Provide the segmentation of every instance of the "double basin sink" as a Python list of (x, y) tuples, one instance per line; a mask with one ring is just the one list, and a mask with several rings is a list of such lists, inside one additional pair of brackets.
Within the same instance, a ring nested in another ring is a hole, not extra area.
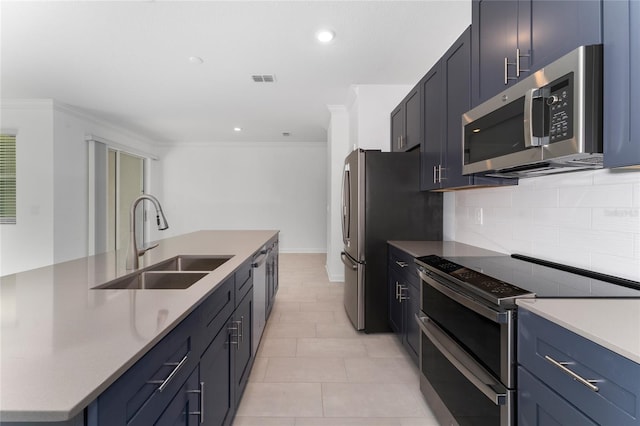
[(229, 260), (232, 256), (179, 255), (174, 257), (95, 287), (92, 289), (186, 289)]

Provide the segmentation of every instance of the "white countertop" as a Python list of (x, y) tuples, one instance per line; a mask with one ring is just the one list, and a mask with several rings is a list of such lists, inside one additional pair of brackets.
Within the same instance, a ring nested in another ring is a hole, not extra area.
[(141, 257), (140, 269), (180, 254), (233, 255), (233, 257), (189, 288), (182, 290), (92, 290), (95, 286), (127, 274), (124, 265), (116, 263), (117, 256), (113, 252), (54, 265), (0, 278), (0, 421), (61, 421), (70, 419), (80, 412), (182, 320), (223, 281), (267, 242), (276, 235), (278, 231), (201, 231), (159, 241), (160, 245)]
[(525, 300), (517, 300), (517, 305), (528, 310), (602, 346), (635, 362), (640, 364), (640, 300), (636, 299), (545, 299)]

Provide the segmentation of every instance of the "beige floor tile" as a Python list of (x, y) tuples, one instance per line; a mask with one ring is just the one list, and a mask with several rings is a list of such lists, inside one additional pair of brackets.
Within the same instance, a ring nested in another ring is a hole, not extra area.
[(255, 357), (249, 378), (249, 382), (263, 382), (266, 371), (267, 364), (268, 362), (268, 358)]
[(273, 338), (269, 337), (267, 338), (263, 337), (262, 341), (261, 341), (257, 356), (260, 357), (292, 357), (296, 356), (297, 338)]
[(339, 302), (300, 302), (299, 307), (301, 312), (313, 312), (336, 311), (340, 311), (344, 310), (343, 302), (337, 303)]
[(280, 314), (279, 322), (284, 323), (284, 322), (289, 323), (335, 323), (335, 318), (332, 311), (321, 311), (317, 312), (313, 311), (307, 311), (305, 312), (284, 312)]
[(321, 418), (297, 418), (296, 421), (295, 426), (401, 426), (401, 420), (396, 418)]
[(264, 378), (264, 382), (301, 382), (305, 383), (326, 382), (347, 382), (347, 377), (345, 367), (344, 360), (339, 358), (272, 358), (269, 362)]
[(295, 426), (296, 419), (292, 417), (287, 418), (283, 417), (246, 417), (236, 416), (232, 425), (235, 426)]
[(350, 358), (345, 360), (345, 365), (347, 373), (348, 381), (354, 383), (410, 383), (417, 386), (419, 383), (418, 371), (415, 366), (411, 365), (403, 358)]
[(371, 335), (372, 338), (363, 341), (367, 349), (368, 354), (370, 357), (381, 358), (401, 358), (406, 356), (404, 352), (405, 350), (395, 336), (391, 334), (381, 334), (377, 335)]
[(426, 417), (431, 414), (423, 408), (423, 404), (417, 400), (416, 394), (411, 386), (403, 383), (379, 384), (331, 383), (323, 383), (322, 388), (324, 417), (374, 417), (378, 418), (391, 417)]
[(362, 341), (358, 339), (322, 338), (300, 338), (298, 340), (296, 356), (301, 357), (335, 357), (339, 358), (352, 357), (363, 357), (367, 356), (367, 350)]
[(272, 309), (272, 313), (277, 312), (296, 312), (300, 311), (300, 302), (288, 302), (280, 301), (276, 296), (276, 300)]
[(330, 323), (321, 323), (317, 324), (317, 338), (351, 338), (366, 337), (366, 335), (355, 330), (355, 329), (351, 324), (341, 323)]
[(264, 333), (263, 338), (291, 338), (312, 337), (316, 337), (316, 328), (315, 323), (282, 323), (274, 321), (269, 321)]
[(239, 416), (272, 417), (319, 417), (323, 416), (321, 384), (317, 383), (248, 383), (237, 414)]
[(406, 418), (400, 419), (400, 425), (403, 426), (442, 426), (435, 417), (428, 417), (426, 418)]

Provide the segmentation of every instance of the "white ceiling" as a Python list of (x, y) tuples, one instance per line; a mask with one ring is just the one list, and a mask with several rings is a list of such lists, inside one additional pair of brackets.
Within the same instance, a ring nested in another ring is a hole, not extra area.
[[(470, 22), (471, 1), (197, 1), (59, 1), (5, 1), (1, 2), (1, 94), (3, 99), (53, 98), (126, 128), (156, 142), (260, 141), (325, 141), (329, 116), (327, 105), (345, 104), (350, 84), (415, 84)], [(323, 46), (314, 39), (314, 33), (323, 26), (335, 30), (336, 40)], [(273, 84), (252, 82), (251, 74), (275, 74), (277, 81)], [(196, 65), (188, 60), (192, 55), (203, 58), (204, 64)], [(239, 133), (232, 131), (236, 125), (244, 129)], [(288, 138), (281, 136), (284, 131), (292, 133)]]

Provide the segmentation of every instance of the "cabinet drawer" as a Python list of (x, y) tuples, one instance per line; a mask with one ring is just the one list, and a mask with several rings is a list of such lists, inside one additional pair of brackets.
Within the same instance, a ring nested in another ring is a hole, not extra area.
[[(632, 425), (640, 425), (640, 365), (531, 312), (520, 308), (518, 326), (518, 362), (541, 381), (599, 424)], [(584, 384), (552, 361), (564, 363), (565, 368), (586, 380), (594, 380), (593, 385), (597, 386), (597, 391)]]
[(207, 347), (211, 341), (218, 333), (222, 326), (224, 326), (235, 309), (234, 299), (235, 289), (235, 281), (233, 275), (226, 280), (202, 303), (198, 309), (200, 317), (202, 332), (203, 330), (201, 352)]
[(568, 425), (597, 426), (597, 424), (587, 417), (577, 409), (530, 374), (524, 368), (518, 367), (518, 381), (519, 385), (518, 396), (518, 425)]
[(236, 306), (241, 301), (251, 288), (253, 284), (253, 272), (252, 263), (251, 259), (242, 265), (241, 265), (235, 273), (235, 296)]
[(407, 282), (415, 287), (419, 287), (419, 276), (418, 278), (416, 267), (413, 256), (401, 250), (389, 245), (388, 260), (389, 266), (400, 273)]
[(188, 377), (190, 373), (199, 361), (199, 356), (193, 350), (193, 337), (190, 332), (197, 324), (197, 316), (191, 315), (181, 323), (155, 346), (104, 392), (98, 397), (98, 424), (120, 425), (131, 424), (138, 424), (135, 418), (144, 418), (150, 412), (162, 412), (163, 407), (170, 401)]

